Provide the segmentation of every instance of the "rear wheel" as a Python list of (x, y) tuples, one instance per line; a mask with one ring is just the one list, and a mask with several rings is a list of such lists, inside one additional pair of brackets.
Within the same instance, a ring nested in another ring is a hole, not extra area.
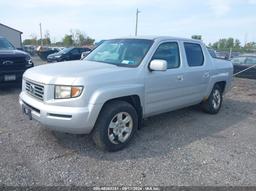
[(208, 99), (202, 103), (202, 109), (206, 112), (211, 114), (215, 114), (219, 112), (220, 108), (221, 108), (223, 99), (222, 90), (218, 84), (216, 84), (213, 88), (211, 93)]
[(138, 118), (137, 113), (134, 107), (130, 104), (126, 102), (122, 101), (113, 101), (106, 104), (103, 108), (99, 116), (92, 134), (93, 141), (95, 142), (96, 146), (103, 150), (112, 151), (117, 151), (122, 149), (127, 146), (136, 131), (138, 127)]

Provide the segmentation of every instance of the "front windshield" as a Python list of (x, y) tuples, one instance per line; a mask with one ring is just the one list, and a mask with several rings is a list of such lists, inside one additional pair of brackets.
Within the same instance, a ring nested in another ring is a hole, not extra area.
[(9, 41), (4, 38), (0, 38), (0, 50), (14, 50), (15, 48)]
[(118, 65), (126, 65), (135, 66), (139, 65), (151, 46), (153, 42), (152, 40), (138, 39), (117, 39), (113, 40), (109, 40), (105, 41), (89, 54), (85, 59), (85, 60), (92, 61), (101, 62)]
[(62, 49), (62, 50), (57, 53), (59, 54), (65, 54), (69, 52), (69, 51), (73, 49), (74, 48), (66, 48)]

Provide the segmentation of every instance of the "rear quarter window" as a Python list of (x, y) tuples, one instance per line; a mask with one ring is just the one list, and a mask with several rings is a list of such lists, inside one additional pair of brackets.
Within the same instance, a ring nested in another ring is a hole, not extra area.
[(202, 66), (204, 63), (204, 57), (202, 49), (200, 44), (193, 43), (189, 43), (185, 42), (184, 45), (187, 61), (189, 66), (191, 67)]

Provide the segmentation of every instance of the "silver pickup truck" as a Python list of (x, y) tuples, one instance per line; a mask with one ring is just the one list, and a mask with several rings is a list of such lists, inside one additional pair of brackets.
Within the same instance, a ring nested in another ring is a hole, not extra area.
[(116, 151), (125, 147), (129, 142), (140, 125), (143, 118), (197, 104), (201, 106), (203, 110), (211, 114), (217, 114), (221, 107), (223, 94), (231, 87), (233, 67), (231, 62), (212, 58), (204, 44), (200, 41), (188, 39), (168, 37), (132, 37), (107, 40), (95, 49), (83, 60), (43, 65), (27, 70), (23, 77), (23, 86), (19, 101), (23, 112), (28, 115), (30, 119), (34, 119), (53, 130), (78, 134), (87, 134), (91, 133), (94, 141), (99, 148), (109, 151)]

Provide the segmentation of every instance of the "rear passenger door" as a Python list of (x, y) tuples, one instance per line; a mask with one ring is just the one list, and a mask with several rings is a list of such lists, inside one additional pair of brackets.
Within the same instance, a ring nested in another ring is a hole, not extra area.
[(209, 82), (210, 76), (209, 64), (206, 60), (206, 56), (203, 51), (202, 47), (199, 43), (185, 42), (184, 43), (184, 49), (186, 61), (186, 67), (184, 75), (184, 77), (186, 80), (187, 85), (190, 96), (191, 105), (193, 103), (194, 103), (202, 101), (203, 97), (206, 93)]

